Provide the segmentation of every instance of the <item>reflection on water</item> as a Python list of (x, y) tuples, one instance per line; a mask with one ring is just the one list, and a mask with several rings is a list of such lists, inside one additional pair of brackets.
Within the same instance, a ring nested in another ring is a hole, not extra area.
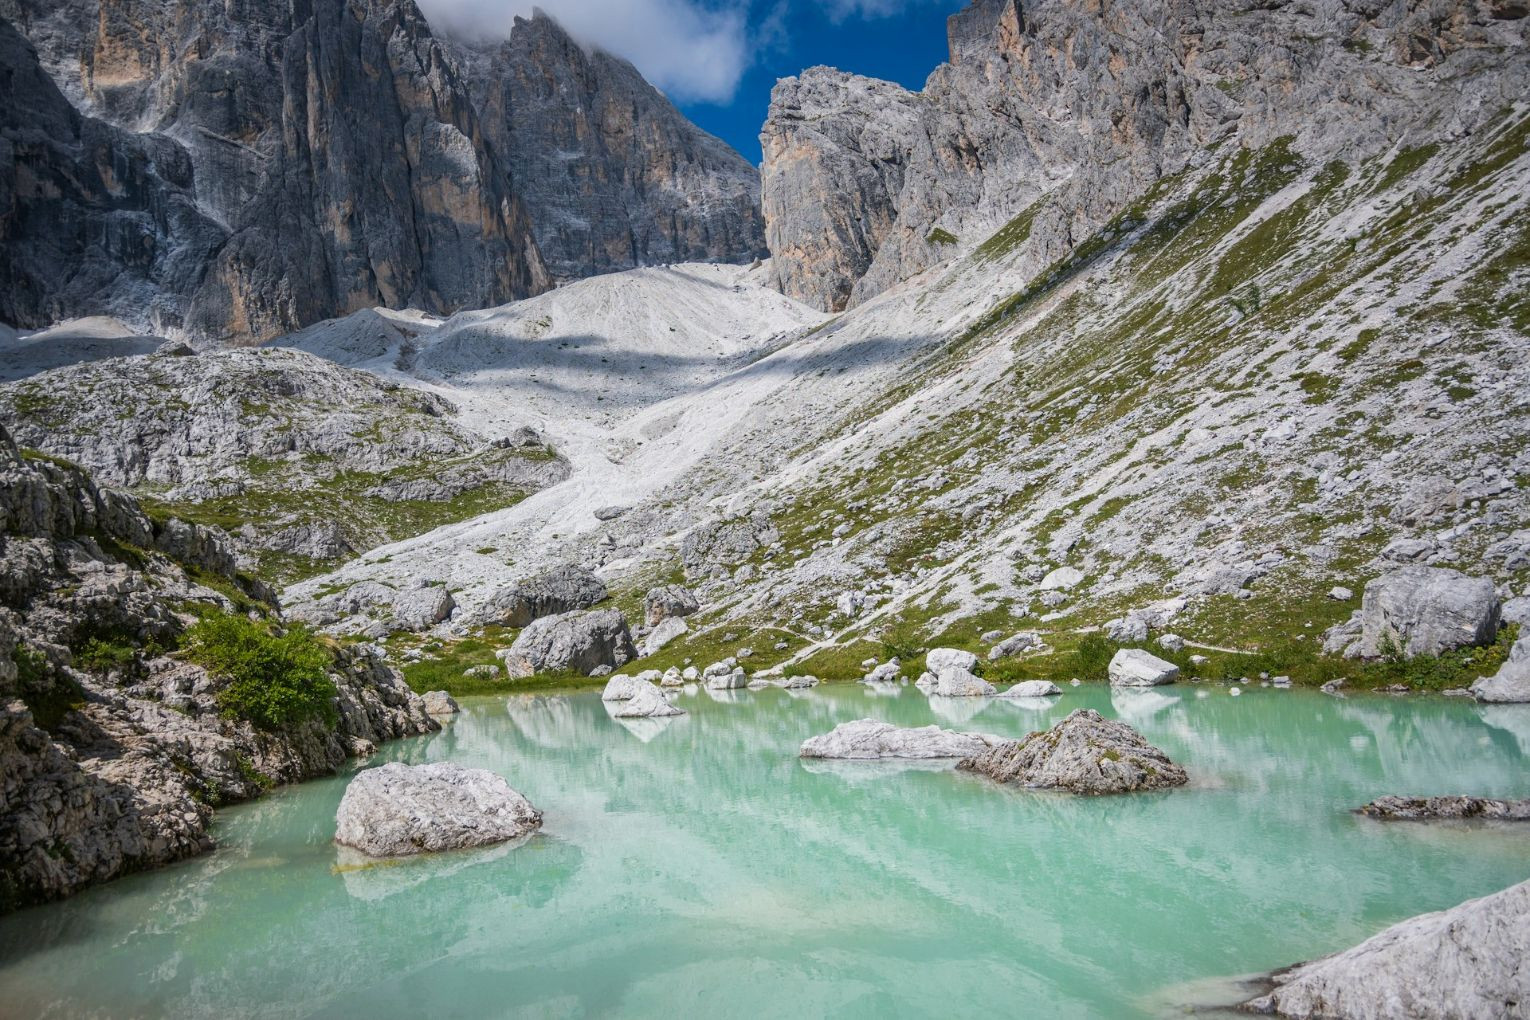
[[(368, 764), (449, 760), (498, 771), (545, 813), (545, 829), (523, 844), (377, 864), (354, 859), (331, 843), (344, 777), (304, 785), (222, 813), (215, 854), (0, 920), (0, 1007), (6, 1015), (370, 1016), (919, 1016), (976, 1013), (1127, 1017), (1171, 1013), (1229, 975), (1251, 973), (1341, 948), (1400, 918), (1495, 890), (1530, 876), (1530, 840), (1510, 828), (1377, 825), (1349, 812), (1382, 793), (1529, 795), (1530, 708), (1477, 706), (1448, 699), (1330, 698), (1308, 693), (1185, 687), (1124, 693), (1086, 686), (1040, 702), (932, 697), (849, 685), (794, 691), (687, 692), (686, 717), (613, 720), (597, 695), (474, 699), (442, 733), (387, 746)], [(942, 763), (821, 762), (796, 757), (801, 740), (856, 718), (954, 726), (1018, 738), (1084, 706), (1130, 722), (1192, 771), (1189, 789), (1100, 800), (1002, 787)]]

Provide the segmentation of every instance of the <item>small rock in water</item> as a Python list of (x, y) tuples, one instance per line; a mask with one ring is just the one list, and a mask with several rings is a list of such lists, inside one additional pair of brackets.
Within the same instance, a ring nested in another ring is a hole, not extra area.
[(428, 691), (421, 696), (428, 714), (433, 716), (457, 714), (461, 710), (457, 702), (444, 690)]
[(933, 725), (921, 728), (899, 728), (885, 722), (864, 719), (840, 724), (830, 733), (808, 739), (801, 746), (800, 757), (864, 760), (891, 758), (921, 759), (962, 758), (980, 754), (1003, 743), (1004, 739), (993, 735), (947, 731)]
[(982, 773), (999, 782), (1013, 782), (1032, 787), (1064, 789), (1076, 793), (1092, 795), (1159, 789), (1183, 785), (1188, 781), (1187, 772), (1125, 723), (1107, 719), (1092, 709), (1078, 709), (1048, 731), (1033, 733), (1020, 741), (1008, 741), (979, 756), (964, 759), (957, 768)]
[(1356, 810), (1357, 814), (1376, 819), (1410, 821), (1481, 819), (1485, 820), (1530, 821), (1530, 799), (1512, 800), (1457, 796), (1410, 798), (1395, 796), (1384, 796)]
[(1059, 695), (1063, 692), (1054, 682), (1042, 680), (1022, 681), (1015, 684), (998, 696), (1006, 698), (1018, 698), (1045, 697)]
[(539, 829), (543, 816), (501, 777), (491, 772), (444, 763), (410, 766), (396, 762), (358, 773), (347, 788), (337, 812), (336, 841), (375, 857), (401, 856), (487, 845), (515, 839)]
[(648, 680), (637, 679), (634, 683), (632, 696), (611, 713), (615, 718), (658, 718), (676, 716), (685, 714), (684, 710), (670, 703), (661, 689)]

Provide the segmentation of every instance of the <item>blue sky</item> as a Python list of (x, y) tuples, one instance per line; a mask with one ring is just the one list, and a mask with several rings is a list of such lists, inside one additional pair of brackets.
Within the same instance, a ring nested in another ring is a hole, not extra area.
[(753, 163), (760, 162), (759, 130), (765, 116), (774, 82), (810, 66), (824, 64), (863, 75), (894, 81), (918, 90), (935, 67), (947, 58), (945, 23), (947, 15), (965, 6), (965, 0), (930, 1), (883, 5), (884, 13), (833, 16), (828, 4), (801, 3), (786, 8), (783, 30), (775, 42), (762, 47), (741, 77), (733, 97), (725, 102), (676, 98), (677, 104), (696, 124), (727, 141)]
[(726, 140), (754, 163), (760, 160), (758, 137), (775, 80), (819, 63), (917, 88), (946, 56), (945, 17), (966, 5), (966, 0), (519, 0), (417, 0), (435, 28), (492, 35), (509, 33), (515, 16), (529, 16), (536, 5), (554, 17), (577, 39), (627, 58), (699, 125)]

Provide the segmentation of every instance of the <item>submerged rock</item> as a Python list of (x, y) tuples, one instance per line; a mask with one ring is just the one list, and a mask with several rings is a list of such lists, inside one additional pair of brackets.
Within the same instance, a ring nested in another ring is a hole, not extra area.
[(921, 759), (962, 758), (980, 754), (1003, 743), (1003, 738), (986, 734), (949, 731), (932, 725), (920, 728), (900, 728), (877, 720), (864, 719), (839, 724), (830, 733), (811, 738), (801, 745), (800, 757), (867, 760), (890, 758)]
[(1051, 681), (1039, 680), (1018, 682), (998, 696), (1006, 698), (1024, 698), (1053, 696), (1062, 694), (1061, 688)]
[(1148, 687), (1173, 684), (1179, 676), (1179, 668), (1174, 664), (1161, 659), (1142, 649), (1119, 649), (1113, 657), (1108, 667), (1109, 684), (1118, 687)]
[(1524, 1015), (1522, 1006), (1530, 1000), (1530, 903), (1530, 881), (1441, 912), (1424, 914), (1399, 923), (1352, 949), (1272, 975), (1274, 990), (1244, 1005), (1250, 1011), (1308, 1020), (1341, 1016), (1347, 1020), (1448, 1020), (1496, 1020)]
[(1031, 734), (1021, 741), (1008, 741), (980, 755), (965, 759), (957, 765), (960, 770), (979, 772), (999, 782), (1014, 782), (1030, 787), (1064, 789), (1075, 793), (1093, 795), (1159, 789), (1185, 785), (1187, 772), (1125, 723), (1106, 719), (1093, 709), (1076, 710), (1050, 730)]
[(1414, 798), (1384, 796), (1358, 809), (1356, 813), (1374, 819), (1410, 821), (1481, 819), (1486, 820), (1530, 821), (1530, 799), (1512, 800), (1457, 796)]
[(392, 857), (488, 845), (522, 837), (541, 828), (542, 815), (498, 774), (444, 762), (412, 766), (395, 762), (359, 773), (348, 786), (337, 812), (336, 841), (375, 857)]

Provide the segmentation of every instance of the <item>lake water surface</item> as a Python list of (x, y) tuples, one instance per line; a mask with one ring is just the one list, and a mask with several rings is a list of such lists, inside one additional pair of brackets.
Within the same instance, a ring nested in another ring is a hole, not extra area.
[[(20, 1017), (909, 1017), (977, 1015), (1110, 1018), (1171, 1015), (1213, 978), (1263, 971), (1345, 947), (1404, 917), (1453, 905), (1530, 877), (1530, 829), (1382, 825), (1354, 817), (1349, 810), (1383, 793), (1530, 795), (1530, 706), (1485, 707), (1448, 698), (1328, 697), (1314, 693), (1183, 686), (1139, 693), (1080, 687), (1040, 708), (986, 700), (927, 699), (910, 686), (889, 697), (852, 684), (799, 692), (695, 692), (681, 698), (687, 717), (629, 725), (609, 718), (597, 694), (473, 699), (442, 734), (388, 745), (369, 763), (447, 760), (500, 772), (546, 814), (544, 832), (523, 845), (358, 867), (330, 842), (346, 777), (308, 783), (220, 813), (216, 853), (0, 919), (0, 1015)], [(1021, 736), (1084, 706), (1128, 721), (1192, 772), (1190, 789), (1096, 799), (999, 787), (977, 776), (891, 764), (802, 762), (801, 740), (863, 716)]]

